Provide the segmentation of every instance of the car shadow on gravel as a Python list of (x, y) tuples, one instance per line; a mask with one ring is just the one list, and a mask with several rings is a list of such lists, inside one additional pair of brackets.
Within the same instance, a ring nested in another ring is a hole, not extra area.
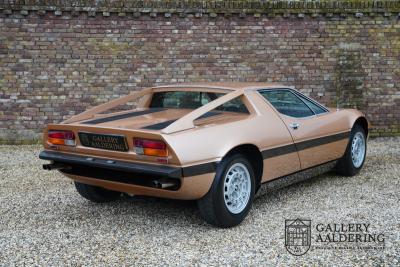
[(169, 199), (161, 198), (146, 196), (132, 196), (126, 195), (124, 194), (122, 198), (118, 201), (122, 204), (131, 205), (143, 205), (143, 203), (146, 207), (147, 205), (152, 204), (158, 205), (166, 208), (177, 209), (190, 209), (194, 210), (198, 207), (195, 200), (183, 200)]
[[(123, 194), (121, 198), (115, 202), (99, 204), (93, 203), (76, 196), (80, 200), (75, 205), (64, 207), (62, 210), (64, 216), (80, 220), (81, 215), (89, 213), (99, 218), (101, 224), (111, 221), (130, 222), (127, 224), (133, 224), (138, 222), (145, 221), (147, 225), (152, 225), (156, 222), (162, 221), (166, 226), (195, 227), (201, 227), (205, 230), (216, 229), (212, 226), (207, 224), (201, 217), (195, 200), (180, 200), (168, 199), (146, 196), (131, 196)], [(255, 197), (252, 209), (248, 217), (240, 227), (249, 227), (254, 218), (258, 218), (265, 210), (272, 211), (279, 210), (282, 205), (288, 205), (287, 201), (291, 200), (300, 202), (312, 195), (312, 191), (332, 183), (338, 185), (343, 186), (353, 179), (360, 179), (359, 175), (352, 177), (346, 177), (338, 176), (335, 172), (331, 171), (330, 172), (306, 179), (283, 187), (269, 188), (263, 185)]]
[(204, 224), (198, 211), (196, 201), (192, 200), (180, 200), (159, 198), (147, 196), (130, 196), (125, 194), (114, 204), (119, 207), (113, 206), (124, 213), (138, 214), (140, 216), (144, 216), (152, 222), (162, 221), (167, 224), (170, 222), (176, 224), (185, 225), (189, 224), (198, 225)]
[[(210, 229), (215, 229), (203, 221), (198, 210), (197, 205), (195, 200), (180, 200), (168, 199), (145, 196), (130, 196), (124, 194), (118, 201), (110, 203), (100, 204), (94, 204), (83, 200), (85, 203), (81, 208), (89, 210), (94, 208), (98, 212), (103, 214), (110, 214), (110, 216), (122, 215), (121, 217), (128, 215), (135, 221), (143, 219), (153, 222), (162, 221), (168, 225), (190, 226), (193, 227), (203, 226)], [(289, 198), (295, 195), (301, 195), (305, 188), (311, 188), (328, 179), (341, 178), (335, 175), (332, 171), (303, 181), (280, 188), (264, 189), (263, 185), (257, 194), (254, 200), (253, 208), (251, 213), (257, 214), (257, 209), (262, 208), (268, 205), (273, 209), (283, 199)], [(117, 217), (116, 220), (122, 219)]]

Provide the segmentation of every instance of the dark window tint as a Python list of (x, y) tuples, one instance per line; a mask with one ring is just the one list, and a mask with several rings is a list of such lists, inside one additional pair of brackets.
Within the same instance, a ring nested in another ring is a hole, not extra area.
[(285, 115), (293, 117), (306, 117), (314, 115), (314, 114), (306, 104), (294, 94), (288, 90), (264, 90), (260, 92), (262, 96), (268, 100), (279, 112)]
[(298, 95), (312, 110), (315, 114), (320, 114), (326, 112), (326, 110), (312, 101), (311, 101), (308, 99), (300, 95)]
[(241, 99), (238, 97), (239, 98), (235, 98), (217, 107), (216, 110), (221, 111), (233, 112), (244, 113), (249, 113), (248, 109), (246, 107), (243, 103)]
[(209, 92), (195, 92), (173, 91), (166, 92), (158, 92), (154, 93), (150, 105), (151, 108), (167, 108), (196, 109), (214, 100), (222, 95), (222, 94), (213, 93)]
[[(188, 109), (196, 109), (224, 95), (220, 93), (206, 92), (197, 92), (175, 91), (169, 91), (167, 92), (158, 92), (154, 93), (150, 105), (151, 108), (165, 108)], [(231, 100), (216, 108), (216, 110), (221, 111), (237, 112), (244, 113), (249, 113), (246, 107), (243, 103), (240, 98), (236, 98)]]

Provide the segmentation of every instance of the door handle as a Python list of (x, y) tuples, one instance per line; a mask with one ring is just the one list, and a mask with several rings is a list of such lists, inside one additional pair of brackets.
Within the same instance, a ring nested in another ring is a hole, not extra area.
[(295, 130), (299, 128), (300, 126), (300, 124), (296, 122), (294, 123), (290, 123), (289, 126), (293, 129)]

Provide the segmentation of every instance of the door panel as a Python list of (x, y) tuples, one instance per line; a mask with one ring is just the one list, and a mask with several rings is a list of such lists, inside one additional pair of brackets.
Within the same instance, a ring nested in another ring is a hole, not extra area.
[(348, 141), (347, 139), (342, 139), (342, 140), (319, 146), (302, 150), (299, 151), (299, 156), (301, 160), (301, 165), (302, 169), (304, 169), (317, 165), (334, 160), (340, 158), (343, 154), (343, 152), (347, 145)]
[[(304, 118), (293, 118), (286, 116), (282, 116), (282, 118), (288, 127), (298, 150), (302, 169), (308, 168), (320, 164), (336, 159), (340, 158), (343, 154), (347, 145), (348, 139), (348, 130), (344, 129), (345, 122), (344, 118), (341, 118), (330, 112), (326, 114)], [(297, 130), (288, 126), (294, 123), (299, 123)]]

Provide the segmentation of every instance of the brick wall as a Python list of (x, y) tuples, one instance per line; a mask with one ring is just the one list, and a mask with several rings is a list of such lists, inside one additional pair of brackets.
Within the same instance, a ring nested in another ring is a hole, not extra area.
[[(28, 142), (37, 139), (45, 124), (61, 121), (90, 107), (147, 86), (181, 82), (204, 81), (272, 81), (294, 86), (317, 100), (330, 106), (335, 106), (338, 99), (340, 107), (357, 107), (366, 113), (373, 126), (373, 135), (394, 135), (400, 133), (400, 44), (399, 1), (333, 1), (329, 2), (285, 1), (193, 1), (189, 2), (171, 1), (163, 3), (152, 1), (131, 1), (129, 7), (118, 1), (78, 1), (67, 6), (63, 1), (52, 1), (51, 5), (43, 1), (0, 1), (0, 142)], [(136, 7), (131, 3), (142, 3)]]

